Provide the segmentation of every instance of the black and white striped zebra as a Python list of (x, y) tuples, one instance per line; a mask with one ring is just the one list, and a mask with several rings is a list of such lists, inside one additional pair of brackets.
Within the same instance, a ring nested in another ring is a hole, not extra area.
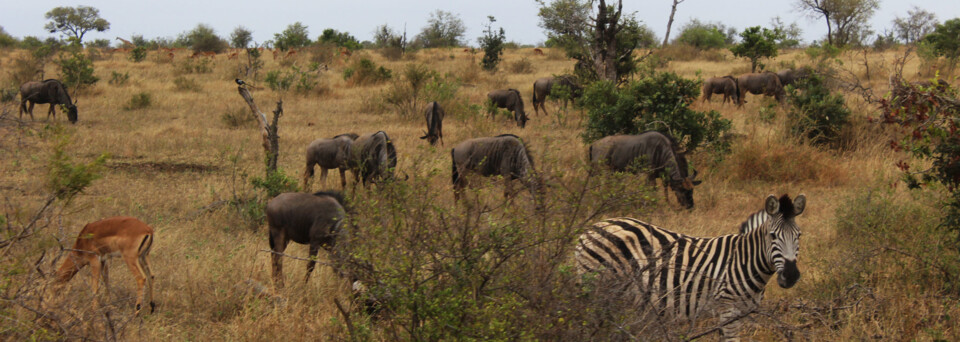
[(597, 286), (617, 286), (634, 294), (634, 304), (654, 309), (657, 315), (693, 320), (706, 314), (719, 313), (723, 337), (728, 340), (738, 340), (739, 319), (758, 307), (766, 285), (773, 273), (778, 273), (778, 284), (784, 288), (791, 288), (798, 280), (800, 275), (797, 265), (800, 231), (794, 219), (804, 211), (806, 196), (800, 195), (792, 201), (786, 194), (779, 198), (771, 195), (766, 198), (764, 209), (752, 215), (741, 225), (739, 234), (708, 238), (690, 237), (630, 218), (608, 219), (595, 224), (585, 233), (581, 235), (575, 258), (579, 272), (583, 274), (593, 273), (599, 275)]

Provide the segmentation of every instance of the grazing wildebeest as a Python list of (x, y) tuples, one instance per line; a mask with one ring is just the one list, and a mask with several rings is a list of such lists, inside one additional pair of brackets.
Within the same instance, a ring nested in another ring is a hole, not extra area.
[[(32, 113), (34, 104), (50, 104), (48, 115), (48, 120), (52, 114), (54, 120), (56, 116), (55, 106), (61, 104), (66, 106), (68, 119), (72, 123), (78, 122), (78, 113), (76, 105), (71, 99), (65, 86), (59, 80), (53, 79), (48, 79), (41, 82), (34, 81), (26, 82), (20, 86), (20, 91), (21, 101), (19, 114), (21, 119), (23, 111), (27, 111), (33, 121), (34, 117)], [(30, 101), (29, 108), (25, 105)]]
[(793, 84), (797, 81), (801, 80), (808, 77), (811, 72), (808, 68), (805, 67), (797, 69), (787, 69), (781, 70), (776, 73), (780, 80), (783, 87)]
[(435, 145), (438, 140), (443, 144), (442, 123), (443, 119), (445, 116), (445, 112), (439, 104), (436, 101), (429, 103), (425, 110), (425, 115), (427, 126), (427, 133), (419, 139), (426, 139), (431, 145)]
[(713, 94), (723, 94), (723, 99), (722, 103), (725, 103), (731, 100), (735, 103), (738, 102), (738, 95), (737, 82), (736, 78), (728, 75), (728, 76), (710, 78), (704, 81), (702, 88), (702, 101), (710, 101)]
[(362, 179), (364, 186), (369, 182), (375, 183), (380, 180), (385, 178), (389, 178), (393, 176), (393, 171), (397, 164), (397, 156), (395, 148), (392, 142), (385, 132), (380, 131), (358, 137), (353, 143), (348, 161), (349, 167), (353, 173), (357, 182)]
[(522, 98), (519, 91), (515, 89), (501, 89), (499, 90), (494, 90), (488, 93), (489, 100), (498, 108), (504, 108), (510, 111), (514, 114), (514, 118), (520, 128), (524, 128), (528, 119), (524, 111), (524, 106)]
[[(589, 161), (594, 164), (599, 163), (615, 171), (625, 171), (632, 172), (649, 170), (649, 182), (654, 183), (657, 178), (663, 178), (665, 196), (668, 187), (673, 189), (679, 203), (688, 209), (694, 207), (693, 194), (693, 188), (702, 182), (695, 180), (698, 171), (694, 170), (693, 176), (688, 176), (688, 163), (683, 152), (678, 152), (676, 143), (672, 138), (655, 131), (649, 131), (636, 135), (616, 135), (603, 138), (590, 145), (588, 152)], [(643, 169), (636, 169), (637, 165)]]
[(289, 241), (309, 245), (309, 255), (312, 260), (308, 262), (305, 281), (307, 281), (316, 264), (315, 259), (321, 246), (336, 255), (333, 249), (345, 219), (345, 212), (342, 195), (337, 192), (318, 192), (313, 194), (301, 193), (283, 193), (272, 199), (268, 203), (265, 210), (269, 229), (269, 242), (272, 252), (272, 270), (275, 286), (279, 288), (283, 288), (282, 265), (282, 255)]
[[(561, 85), (567, 87), (570, 91), (571, 98), (579, 98), (582, 92), (582, 88), (576, 84), (572, 76), (568, 75), (562, 75), (564, 76), (552, 77), (554, 76), (541, 78), (535, 81), (533, 88), (532, 102), (536, 114), (539, 115), (539, 110), (543, 109), (545, 113), (549, 115), (545, 107), (545, 99), (550, 95), (552, 90), (555, 85)], [(567, 105), (567, 99), (563, 99), (563, 105), (565, 109)]]
[(346, 184), (345, 172), (349, 168), (348, 164), (348, 160), (354, 140), (358, 138), (358, 135), (353, 133), (347, 133), (338, 135), (330, 139), (317, 139), (309, 144), (306, 151), (306, 168), (303, 174), (303, 179), (301, 188), (305, 191), (309, 192), (310, 179), (314, 176), (314, 166), (319, 165), (321, 169), (320, 181), (324, 186), (328, 169), (339, 169), (342, 189), (344, 189)]
[(534, 168), (533, 160), (526, 146), (516, 135), (504, 134), (494, 137), (473, 138), (460, 143), (451, 150), (452, 162), (452, 180), (454, 187), (455, 200), (459, 200), (463, 190), (467, 185), (467, 174), (474, 173), (484, 176), (500, 175), (504, 177), (505, 183), (504, 197), (509, 197), (512, 193), (512, 180), (519, 180), (526, 185), (538, 206), (541, 204), (540, 193), (540, 181)]
[(747, 91), (752, 94), (759, 95), (774, 96), (776, 100), (782, 104), (784, 100), (785, 94), (780, 78), (774, 73), (766, 71), (761, 73), (753, 73), (743, 74), (737, 77), (737, 85), (739, 90), (738, 97), (738, 106), (742, 106), (744, 102)]

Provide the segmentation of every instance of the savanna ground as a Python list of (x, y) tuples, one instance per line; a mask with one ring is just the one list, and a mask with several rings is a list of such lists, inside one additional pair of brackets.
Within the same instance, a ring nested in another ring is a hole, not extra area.
[[(112, 339), (111, 328), (123, 340), (342, 340), (349, 336), (332, 298), (349, 301), (349, 285), (323, 266), (303, 285), (303, 261), (285, 260), (286, 287), (273, 296), (259, 296), (251, 282), (271, 287), (266, 225), (257, 225), (229, 204), (204, 211), (211, 203), (254, 196), (249, 179), (265, 172), (259, 133), (250, 115), (233, 82), (240, 61), (217, 55), (208, 74), (181, 71), (189, 52), (179, 52), (171, 63), (152, 51), (144, 62), (133, 63), (126, 54), (105, 54), (93, 64), (101, 81), (79, 93), (79, 123), (70, 126), (60, 113), (56, 121), (45, 120), (47, 104), (35, 107), (36, 121), (15, 122), (16, 102), (2, 103), (4, 126), (0, 128), (0, 204), (8, 222), (6, 236), (18, 234), (15, 223), (28, 221), (46, 198), (47, 165), (55, 139), (47, 125), (61, 126), (71, 142), (64, 148), (75, 161), (90, 162), (103, 153), (110, 154), (102, 176), (72, 202), (40, 220), (43, 227), (33, 235), (0, 250), (3, 266), (0, 336), (10, 339)], [(799, 283), (788, 291), (769, 284), (761, 312), (747, 318), (742, 337), (758, 340), (927, 340), (960, 338), (956, 317), (960, 317), (960, 302), (931, 275), (914, 269), (931, 256), (903, 248), (900, 255), (880, 247), (910, 246), (922, 250), (941, 241), (930, 234), (916, 234), (913, 226), (930, 225), (938, 208), (939, 191), (911, 191), (896, 185), (901, 173), (894, 164), (907, 156), (888, 147), (897, 130), (867, 121), (877, 110), (850, 93), (846, 99), (854, 114), (838, 149), (811, 147), (787, 136), (783, 110), (751, 94), (743, 109), (715, 102), (695, 105), (700, 110), (716, 109), (733, 122), (736, 134), (731, 153), (721, 161), (704, 151), (691, 157), (704, 183), (695, 190), (696, 207), (688, 212), (666, 202), (657, 188), (644, 208), (618, 210), (607, 215), (633, 216), (691, 236), (712, 236), (734, 233), (748, 215), (759, 210), (766, 194), (806, 194), (809, 205), (798, 221), (803, 231)], [(431, 201), (454, 210), (448, 150), (464, 139), (510, 133), (523, 137), (532, 149), (539, 167), (564, 180), (586, 177), (580, 111), (571, 109), (567, 118), (532, 114), (531, 87), (537, 78), (571, 71), (574, 63), (555, 50), (536, 57), (531, 49), (507, 50), (499, 72), (491, 74), (478, 69), (480, 55), (456, 49), (423, 50), (398, 60), (390, 60), (374, 52), (356, 51), (352, 57), (331, 57), (316, 89), (305, 94), (286, 92), (279, 124), (281, 169), (298, 181), (303, 170), (304, 149), (311, 140), (347, 132), (362, 134), (383, 130), (389, 134), (399, 152), (398, 174), (407, 174), (431, 189)], [(92, 310), (88, 269), (58, 291), (37, 275), (53, 272), (58, 243), (69, 247), (84, 224), (117, 214), (139, 217), (157, 230), (151, 255), (157, 312), (140, 318), (133, 317), (134, 280), (119, 259), (112, 261), (111, 287), (105, 296), (110, 319)], [(459, 79), (460, 86), (444, 124), (445, 146), (430, 147), (420, 138), (425, 127), (421, 113), (403, 117), (380, 99), (391, 83), (361, 86), (343, 80), (342, 70), (362, 56), (399, 74), (412, 62)], [(509, 87), (521, 90), (531, 119), (523, 130), (504, 117), (492, 121), (481, 108), (489, 90)], [(728, 57), (720, 60), (671, 61), (664, 69), (691, 78), (749, 72), (749, 62)], [(839, 57), (878, 95), (883, 95), (896, 51), (869, 54), (870, 79), (853, 51)], [(281, 95), (267, 89), (252, 92), (262, 111), (268, 112)], [(771, 66), (809, 63), (802, 51), (792, 51), (766, 63)], [(0, 50), (0, 65), (4, 71), (27, 51)], [(9, 298), (24, 286), (35, 286), (43, 293), (17, 303)], [(263, 73), (282, 67), (266, 53), (264, 72), (247, 82), (265, 88)], [(132, 96), (142, 92), (150, 95), (150, 106), (127, 110)], [(480, 198), (499, 199), (500, 182), (484, 185)], [(864, 233), (858, 225), (877, 220), (887, 235)], [(905, 74), (916, 81), (919, 63), (915, 57), (906, 65)], [(291, 243), (286, 253), (306, 257), (308, 247)], [(377, 329), (374, 319), (372, 338), (390, 340), (397, 336)], [(108, 84), (113, 72), (130, 75), (125, 84)], [(356, 190), (359, 198), (376, 198), (378, 189)], [(339, 175), (330, 173), (326, 187), (338, 188)], [(310, 53), (293, 57), (300, 66), (310, 63)], [(58, 68), (48, 62), (45, 75), (56, 75)], [(515, 203), (524, 203), (530, 196), (522, 193)], [(321, 188), (315, 176), (313, 190)], [(552, 112), (558, 104), (547, 102)]]

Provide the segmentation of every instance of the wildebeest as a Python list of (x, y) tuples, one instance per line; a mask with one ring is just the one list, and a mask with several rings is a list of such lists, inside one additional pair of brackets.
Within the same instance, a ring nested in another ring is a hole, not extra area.
[(668, 187), (673, 189), (679, 203), (688, 209), (694, 207), (693, 194), (693, 188), (702, 182), (695, 180), (698, 171), (694, 170), (693, 176), (688, 176), (688, 163), (683, 152), (679, 152), (676, 143), (671, 137), (655, 131), (649, 131), (636, 135), (617, 135), (605, 137), (591, 144), (588, 150), (589, 161), (594, 164), (599, 163), (615, 171), (641, 171), (637, 166), (649, 171), (649, 182), (654, 183), (657, 178), (663, 178), (665, 195)]
[(309, 144), (306, 151), (306, 168), (303, 173), (302, 190), (309, 192), (310, 179), (314, 176), (314, 166), (319, 165), (321, 169), (320, 181), (324, 186), (328, 169), (339, 169), (341, 180), (341, 186), (344, 190), (346, 183), (345, 171), (349, 168), (348, 161), (350, 154), (351, 148), (358, 135), (353, 133), (347, 133), (335, 136), (329, 139), (317, 139)]
[(489, 100), (498, 108), (504, 108), (510, 111), (514, 114), (514, 118), (520, 128), (524, 128), (528, 119), (524, 111), (524, 106), (522, 98), (519, 91), (515, 89), (501, 89), (499, 90), (494, 90), (488, 93)]
[(808, 68), (804, 67), (805, 68), (793, 69), (787, 69), (781, 70), (776, 73), (780, 80), (783, 87), (793, 84), (797, 81), (805, 78), (809, 76), (811, 72)]
[(509, 197), (512, 193), (512, 180), (519, 180), (528, 188), (538, 205), (541, 203), (540, 194), (540, 181), (534, 168), (533, 160), (526, 146), (516, 135), (504, 134), (494, 137), (486, 137), (470, 139), (462, 142), (451, 150), (452, 166), (452, 182), (454, 186), (455, 200), (459, 199), (464, 188), (468, 185), (466, 177), (469, 173), (474, 173), (484, 176), (500, 175), (504, 177), (505, 183), (504, 196)]
[(722, 103), (725, 103), (731, 100), (735, 103), (737, 103), (738, 95), (737, 82), (736, 78), (728, 75), (728, 76), (709, 78), (704, 81), (702, 88), (702, 101), (710, 101), (713, 94), (723, 94), (723, 99)]
[[(567, 87), (571, 93), (570, 94), (572, 98), (578, 98), (582, 92), (582, 88), (576, 84), (572, 76), (564, 75), (563, 76), (553, 77), (554, 76), (541, 78), (536, 80), (533, 86), (532, 102), (536, 114), (539, 115), (539, 110), (543, 109), (545, 113), (549, 115), (545, 107), (545, 99), (550, 95), (552, 90), (555, 85), (561, 85)], [(567, 99), (563, 99), (563, 106), (566, 107), (567, 103)]]
[(739, 90), (738, 97), (738, 106), (742, 106), (744, 102), (747, 91), (752, 94), (759, 95), (774, 96), (778, 102), (783, 103), (785, 94), (780, 78), (774, 73), (766, 71), (761, 73), (753, 73), (743, 74), (737, 77), (737, 85)]
[[(23, 111), (27, 111), (33, 121), (34, 118), (32, 113), (34, 104), (50, 104), (48, 115), (48, 120), (51, 115), (56, 118), (55, 106), (61, 104), (66, 106), (68, 119), (72, 123), (78, 122), (78, 111), (74, 101), (72, 101), (66, 88), (59, 80), (53, 79), (48, 79), (40, 82), (36, 81), (30, 81), (25, 83), (20, 86), (20, 93), (21, 99), (19, 115), (21, 119)], [(29, 108), (25, 105), (30, 101)]]
[(350, 157), (348, 160), (348, 166), (354, 174), (356, 182), (362, 181), (365, 186), (369, 181), (375, 183), (381, 179), (388, 178), (393, 176), (393, 171), (397, 164), (397, 155), (396, 150), (392, 142), (385, 132), (380, 131), (362, 136), (355, 140), (351, 148)]
[(269, 229), (269, 242), (272, 252), (272, 275), (277, 288), (283, 288), (282, 265), (282, 255), (289, 241), (309, 245), (309, 255), (312, 260), (308, 262), (305, 281), (307, 281), (316, 264), (315, 258), (321, 246), (335, 255), (333, 248), (339, 235), (345, 219), (345, 212), (342, 195), (337, 192), (318, 192), (313, 194), (301, 193), (282, 193), (268, 202), (265, 210)]
[(419, 139), (426, 139), (431, 145), (435, 145), (438, 139), (443, 145), (442, 122), (445, 116), (445, 112), (439, 104), (436, 101), (429, 103), (425, 110), (425, 115), (427, 126), (427, 133)]

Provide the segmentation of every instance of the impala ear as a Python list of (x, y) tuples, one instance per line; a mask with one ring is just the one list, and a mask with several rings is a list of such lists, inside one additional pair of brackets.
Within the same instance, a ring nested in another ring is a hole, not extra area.
[(766, 198), (765, 205), (765, 209), (766, 213), (772, 216), (778, 214), (780, 209), (780, 203), (776, 196), (771, 194)]

